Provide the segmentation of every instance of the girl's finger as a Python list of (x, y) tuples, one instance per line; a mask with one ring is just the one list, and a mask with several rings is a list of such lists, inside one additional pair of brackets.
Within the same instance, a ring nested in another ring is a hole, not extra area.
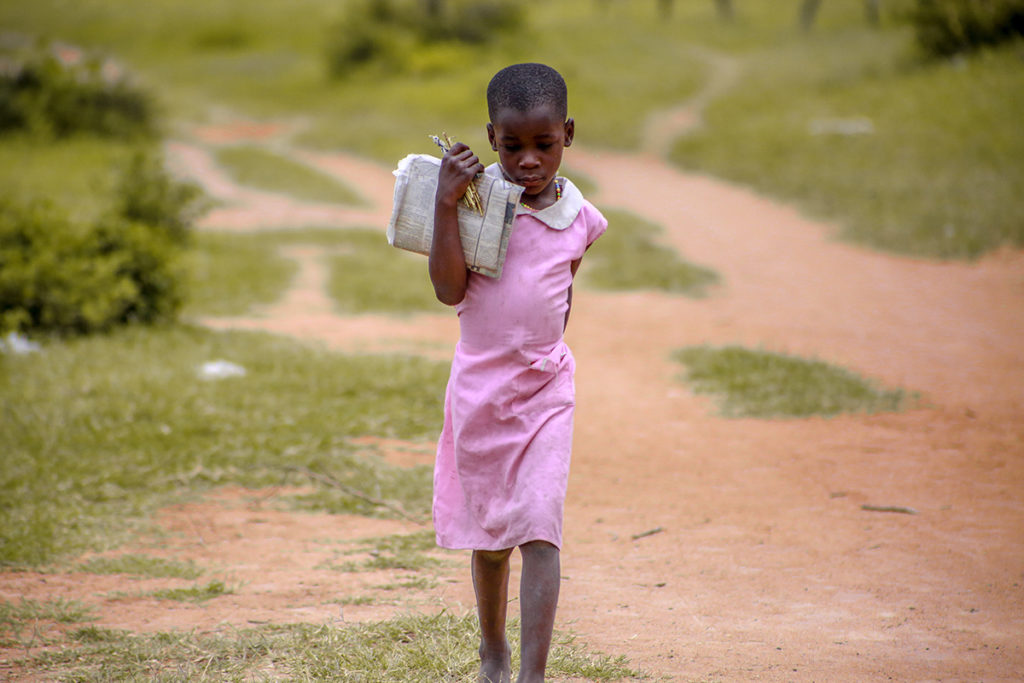
[(463, 151), (453, 156), (452, 159), (461, 163), (470, 163), (468, 164), (478, 163), (478, 159), (475, 154), (468, 148)]

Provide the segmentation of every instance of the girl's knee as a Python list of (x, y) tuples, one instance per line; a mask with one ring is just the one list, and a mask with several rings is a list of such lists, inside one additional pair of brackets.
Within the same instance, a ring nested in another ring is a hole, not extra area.
[(546, 541), (542, 541), (538, 540), (525, 543), (520, 546), (520, 551), (523, 556), (534, 556), (539, 558), (552, 557), (557, 557), (559, 554), (559, 548)]
[(487, 564), (498, 565), (505, 563), (509, 558), (512, 552), (512, 548), (508, 549), (495, 551), (483, 550), (477, 550), (473, 551), (474, 558)]

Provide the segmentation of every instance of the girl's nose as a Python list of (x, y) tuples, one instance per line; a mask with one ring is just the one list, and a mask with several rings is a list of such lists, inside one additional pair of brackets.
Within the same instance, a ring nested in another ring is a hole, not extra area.
[(521, 157), (519, 165), (523, 168), (534, 168), (540, 165), (540, 160), (538, 156), (530, 153), (526, 153)]

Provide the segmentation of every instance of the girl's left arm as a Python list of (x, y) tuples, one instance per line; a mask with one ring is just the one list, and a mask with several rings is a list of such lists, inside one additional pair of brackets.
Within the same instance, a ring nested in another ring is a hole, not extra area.
[[(572, 304), (572, 293), (573, 295), (572, 283), (570, 283), (567, 295), (568, 304), (563, 325), (563, 333), (567, 327), (567, 325)], [(574, 277), (582, 261), (582, 257), (572, 261), (570, 266), (572, 275)]]

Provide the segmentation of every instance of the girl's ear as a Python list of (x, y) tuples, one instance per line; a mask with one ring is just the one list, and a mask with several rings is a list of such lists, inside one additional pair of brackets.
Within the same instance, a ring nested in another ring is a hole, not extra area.
[(566, 121), (564, 125), (565, 138), (564, 147), (570, 147), (573, 141), (575, 128), (574, 119), (570, 117)]
[(492, 123), (488, 122), (486, 127), (488, 135), (488, 139), (491, 145), (493, 151), (497, 151), (497, 147), (496, 140), (495, 131)]

